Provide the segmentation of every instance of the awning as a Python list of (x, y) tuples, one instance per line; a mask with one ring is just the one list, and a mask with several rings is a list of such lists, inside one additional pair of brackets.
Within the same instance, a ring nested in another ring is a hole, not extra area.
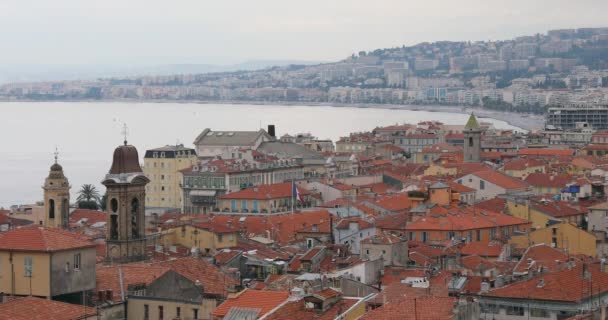
[(216, 195), (217, 191), (213, 190), (193, 190), (189, 192), (190, 196), (207, 196), (212, 197)]

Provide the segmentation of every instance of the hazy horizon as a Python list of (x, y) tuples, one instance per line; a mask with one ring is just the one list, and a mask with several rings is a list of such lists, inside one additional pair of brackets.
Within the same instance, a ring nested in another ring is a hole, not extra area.
[(562, 0), (516, 1), (509, 2), (469, 0), (456, 3), (439, 1), (378, 1), (371, 3), (358, 0), (325, 2), (317, 0), (297, 3), (279, 0), (204, 2), (189, 0), (175, 2), (134, 0), (130, 1), (109, 0), (95, 3), (75, 0), (39, 1), (0, 1), (0, 49), (3, 53), (3, 60), (0, 65), (131, 65), (193, 64), (230, 65), (254, 60), (280, 60), (333, 61), (342, 59), (354, 52), (443, 40), (455, 41), (502, 40), (524, 35), (543, 33), (550, 29), (607, 26), (603, 14), (608, 8), (608, 2), (596, 0), (571, 2)]

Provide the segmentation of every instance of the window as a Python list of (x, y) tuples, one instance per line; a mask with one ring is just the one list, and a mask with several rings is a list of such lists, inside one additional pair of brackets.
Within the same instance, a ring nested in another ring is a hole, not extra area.
[(427, 242), (428, 238), (427, 240), (427, 232), (424, 232), (423, 230), (422, 235), (422, 242)]
[(247, 209), (247, 200), (241, 200), (241, 207), (242, 211), (243, 209)]
[(163, 320), (164, 318), (164, 310), (163, 306), (158, 306), (158, 320)]
[(408, 232), (408, 240), (410, 241), (414, 241), (415, 239), (415, 233), (413, 232)]
[(145, 304), (144, 307), (144, 320), (149, 320), (149, 305)]
[(369, 253), (369, 249), (366, 249), (366, 254), (368, 254), (369, 256), (370, 251)]
[(494, 240), (496, 236), (496, 228), (492, 228), (488, 231), (490, 231), (490, 240)]
[(382, 254), (386, 254), (386, 250), (382, 250)]
[(31, 256), (28, 256), (24, 257), (24, 276), (27, 277), (32, 277), (33, 263), (32, 258)]
[(176, 307), (176, 317), (179, 318), (180, 318), (181, 314), (181, 309), (180, 307)]
[(534, 308), (530, 308), (530, 316), (533, 317), (548, 318), (550, 317), (548, 311), (544, 309)]
[(55, 201), (52, 199), (50, 199), (48, 204), (49, 208), (49, 212), (48, 213), (49, 219), (54, 219), (55, 217)]
[(508, 315), (523, 316), (524, 314), (524, 309), (523, 307), (513, 306), (507, 306), (506, 313)]
[(193, 319), (197, 320), (198, 318), (198, 309), (193, 309)]
[(234, 212), (236, 211), (236, 200), (231, 200), (231, 211)]
[(73, 264), (74, 270), (80, 270), (81, 262), (81, 254), (79, 253), (74, 255), (74, 260)]
[(480, 190), (484, 190), (485, 188), (485, 181), (481, 180), (479, 181), (480, 185)]
[(489, 304), (481, 304), (481, 311), (482, 313), (486, 313), (499, 314), (500, 309), (497, 304), (493, 304), (487, 303)]
[(258, 211), (258, 200), (253, 200), (253, 211)]
[(222, 234), (218, 234), (218, 242), (222, 242), (223, 239), (223, 235)]
[(479, 229), (477, 230), (476, 231), (476, 238), (477, 240), (475, 241), (481, 241), (481, 230)]
[(161, 180), (164, 180), (165, 178), (165, 176), (163, 175), (161, 175)]
[(469, 137), (469, 147), (473, 147), (474, 146), (474, 142), (473, 137)]

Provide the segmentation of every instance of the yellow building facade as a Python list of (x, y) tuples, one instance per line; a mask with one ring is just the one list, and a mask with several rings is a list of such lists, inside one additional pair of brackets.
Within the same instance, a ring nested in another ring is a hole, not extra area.
[(580, 229), (569, 223), (561, 223), (533, 231), (528, 234), (514, 236), (510, 239), (509, 243), (523, 249), (535, 244), (539, 244), (543, 243), (559, 249), (563, 249), (570, 254), (583, 254), (589, 256), (595, 256), (597, 251), (596, 246), (596, 237), (592, 234)]
[(189, 248), (198, 248), (202, 254), (206, 255), (216, 253), (217, 251), (225, 248), (236, 247), (237, 245), (238, 232), (236, 230), (229, 228), (213, 228), (212, 226), (192, 224), (184, 224), (167, 230), (162, 233), (162, 243), (168, 245), (180, 245)]
[(159, 208), (181, 208), (183, 200), (180, 185), (182, 178), (180, 171), (196, 164), (197, 160), (197, 156), (194, 149), (190, 148), (185, 148), (183, 145), (169, 146), (147, 150), (144, 157), (144, 164), (143, 171), (150, 181), (146, 189), (147, 198), (146, 203), (148, 207)]

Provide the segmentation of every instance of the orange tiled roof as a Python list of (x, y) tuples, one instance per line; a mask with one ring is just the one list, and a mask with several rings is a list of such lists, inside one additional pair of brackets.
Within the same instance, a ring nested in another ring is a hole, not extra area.
[(400, 300), (387, 303), (381, 307), (368, 312), (359, 320), (449, 320), (455, 317), (453, 312), (455, 299), (451, 297), (436, 297), (430, 296), (428, 297), (415, 297), (411, 298), (407, 297)]
[(269, 315), (264, 319), (273, 320), (331, 320), (335, 319), (338, 315), (346, 311), (360, 300), (356, 298), (342, 298), (334, 304), (328, 309), (321, 313), (316, 312), (305, 308), (303, 300), (291, 301), (282, 306)]
[(423, 216), (414, 216), (412, 221), (408, 223), (405, 229), (409, 231), (421, 230), (425, 231), (429, 230), (460, 231), (507, 226), (513, 226), (529, 224), (528, 220), (518, 218), (508, 215), (487, 210), (479, 210), (471, 206), (463, 207), (458, 207), (446, 208), (437, 206), (432, 208), (430, 214)]
[(24, 298), (18, 298), (4, 303), (0, 303), (0, 319), (7, 320), (74, 320), (83, 319), (87, 317), (94, 317), (97, 313), (94, 307), (84, 307), (81, 305), (72, 304), (35, 297), (26, 297)]
[(461, 258), (460, 264), (464, 267), (470, 270), (476, 271), (481, 270), (486, 270), (494, 268), (496, 268), (495, 264), (477, 255), (469, 255), (471, 256), (466, 256)]
[(234, 307), (245, 308), (252, 308), (261, 309), (259, 316), (261, 317), (287, 300), (289, 296), (289, 292), (275, 291), (259, 291), (246, 289), (237, 296), (233, 298), (230, 298), (220, 305), (211, 313), (213, 316), (222, 317), (228, 313), (230, 309)]
[(470, 242), (465, 244), (460, 250), (462, 255), (477, 255), (487, 257), (496, 257), (500, 256), (501, 252), (502, 252), (503, 244), (497, 241), (490, 241), (492, 242), (484, 241), (479, 241), (475, 242)]
[[(126, 296), (128, 286), (134, 284), (149, 284), (170, 270), (169, 268), (158, 266), (153, 266), (142, 264), (125, 264), (119, 267), (122, 268), (123, 285), (123, 289)], [(113, 294), (112, 302), (122, 302), (119, 269), (118, 265), (109, 266), (97, 265), (96, 270), (96, 286), (97, 290), (112, 290)]]
[(519, 274), (527, 274), (529, 269), (536, 269), (540, 267), (546, 268), (550, 271), (556, 271), (567, 262), (570, 258), (568, 255), (558, 249), (552, 248), (544, 244), (539, 244), (528, 247), (522, 257), (517, 263), (513, 269), (513, 272)]
[(107, 216), (105, 212), (95, 210), (81, 209), (77, 209), (69, 213), (69, 223), (71, 224), (76, 223), (80, 221), (87, 225), (91, 225), (100, 222), (106, 222)]
[(205, 293), (221, 296), (225, 296), (228, 285), (238, 285), (238, 281), (222, 272), (219, 268), (203, 260), (190, 257), (177, 259), (165, 261), (151, 264), (153, 266), (157, 266), (170, 269), (189, 279), (193, 282), (200, 281), (203, 285)]
[(608, 290), (608, 274), (599, 270), (599, 265), (588, 265), (588, 270), (593, 281), (583, 278), (583, 265), (579, 264), (571, 269), (567, 269), (560, 271), (544, 273), (540, 276), (535, 277), (525, 281), (513, 283), (503, 287), (492, 290), (484, 294), (485, 296), (516, 299), (529, 299), (550, 301), (571, 302), (578, 302), (591, 296), (591, 294), (596, 295), (605, 294)]
[(359, 230), (371, 228), (373, 227), (373, 224), (360, 218), (344, 218), (346, 219), (342, 219), (337, 223), (336, 228), (339, 229), (348, 229), (350, 225), (350, 223), (354, 223), (358, 224), (358, 228)]
[(381, 283), (384, 286), (388, 286), (394, 283), (398, 283), (403, 280), (409, 277), (425, 277), (425, 270), (421, 269), (409, 269), (394, 267), (385, 267), (384, 272), (382, 276)]
[(503, 169), (506, 170), (517, 170), (515, 171), (524, 170), (532, 167), (541, 167), (545, 166), (545, 162), (534, 159), (516, 159), (511, 161), (510, 161), (505, 164)]
[(563, 188), (569, 183), (573, 181), (574, 177), (569, 174), (560, 174), (556, 175), (547, 173), (531, 173), (526, 177), (524, 181), (530, 185), (537, 187)]
[(65, 250), (88, 247), (95, 247), (95, 244), (89, 241), (88, 238), (82, 235), (56, 228), (43, 227), (37, 226), (31, 226), (13, 230), (0, 234), (0, 250), (36, 251), (48, 252)]
[(489, 170), (485, 171), (481, 171), (473, 173), (476, 176), (491, 183), (499, 186), (505, 189), (525, 189), (528, 185), (521, 180), (517, 179), (501, 173), (495, 171)]
[(530, 148), (526, 148), (524, 149), (520, 149), (518, 153), (520, 155), (525, 155), (546, 156), (570, 156), (574, 154), (574, 150), (570, 149), (544, 149)]
[[(286, 182), (284, 183), (280, 183), (268, 185), (262, 185), (255, 187), (249, 188), (235, 192), (226, 194), (219, 197), (221, 199), (255, 199), (262, 200), (284, 198), (292, 198), (292, 189), (293, 187), (291, 182)], [(311, 193), (307, 190), (299, 187), (296, 187), (301, 195), (308, 195)]]
[(330, 213), (325, 210), (319, 210), (317, 211), (307, 211), (291, 214), (286, 214), (267, 216), (245, 216), (223, 215), (217, 215), (212, 218), (213, 222), (223, 225), (230, 225), (234, 228), (241, 230), (245, 233), (246, 238), (253, 236), (266, 236), (270, 233), (271, 239), (281, 244), (287, 244), (291, 241), (295, 241), (297, 233), (309, 232), (313, 232), (312, 227), (317, 226), (317, 233), (330, 233)]

